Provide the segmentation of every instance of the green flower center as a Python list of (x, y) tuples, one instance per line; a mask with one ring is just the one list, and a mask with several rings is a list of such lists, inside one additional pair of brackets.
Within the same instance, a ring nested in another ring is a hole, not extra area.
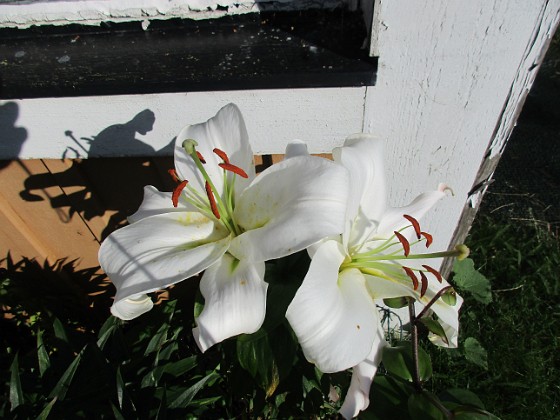
[[(192, 158), (195, 165), (205, 181), (205, 194), (190, 186), (188, 180), (180, 180), (175, 170), (170, 170), (170, 174), (174, 177), (178, 184), (172, 195), (172, 200), (174, 207), (177, 207), (179, 199), (183, 199), (197, 209), (201, 214), (223, 225), (228, 231), (237, 235), (241, 234), (243, 230), (235, 221), (234, 213), (235, 205), (234, 186), (235, 177), (239, 175), (244, 178), (249, 177), (244, 170), (230, 162), (229, 158), (225, 152), (217, 148), (212, 151), (223, 160), (218, 164), (223, 171), (223, 191), (218, 190), (204, 167), (206, 161), (202, 155), (196, 150), (197, 142), (192, 139), (187, 139), (182, 144), (185, 151)], [(233, 176), (228, 176), (228, 172), (233, 173)]]
[[(411, 216), (403, 215), (410, 223), (398, 231), (394, 231), (393, 235), (386, 239), (375, 239), (366, 243), (368, 250), (361, 253), (362, 245), (350, 249), (348, 261), (344, 262), (340, 269), (355, 268), (366, 274), (371, 275), (393, 281), (402, 281), (408, 279), (412, 281), (414, 290), (420, 289), (420, 298), (425, 295), (428, 285), (428, 274), (433, 276), (441, 283), (443, 279), (439, 271), (428, 265), (422, 265), (422, 268), (414, 268), (406, 266), (403, 260), (423, 259), (421, 260), (445, 257), (457, 257), (460, 261), (468, 256), (469, 250), (465, 245), (458, 245), (451, 251), (428, 253), (411, 253), (413, 247), (421, 243), (425, 243), (426, 248), (429, 248), (433, 241), (432, 235), (421, 230), (418, 221)], [(414, 229), (416, 236), (416, 241), (410, 243), (403, 233), (406, 229)]]

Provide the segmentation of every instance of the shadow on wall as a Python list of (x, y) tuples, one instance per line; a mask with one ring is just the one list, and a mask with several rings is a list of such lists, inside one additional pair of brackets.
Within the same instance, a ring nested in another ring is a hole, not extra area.
[[(173, 181), (162, 174), (173, 165), (172, 158), (157, 158), (166, 161), (159, 166), (166, 166), (165, 170), (161, 169), (152, 158), (155, 154), (172, 156), (174, 139), (162, 149), (157, 151), (150, 145), (136, 138), (137, 133), (143, 135), (152, 130), (155, 120), (154, 112), (146, 108), (127, 123), (111, 125), (95, 136), (76, 138), (70, 130), (64, 133), (75, 143), (66, 149), (62, 158), (79, 158), (72, 161), (72, 165), (62, 172), (44, 173), (31, 175), (24, 181), (24, 188), (20, 193), (21, 198), (27, 201), (37, 201), (44, 200), (43, 195), (37, 195), (38, 191), (58, 185), (61, 189), (61, 194), (49, 198), (52, 208), (57, 209), (68, 206), (70, 218), (76, 212), (84, 219), (89, 221), (95, 217), (103, 216), (107, 211), (113, 213), (101, 235), (101, 240), (118, 227), (124, 224), (127, 217), (138, 209), (143, 197), (143, 186), (152, 185), (161, 190), (172, 191)], [(142, 157), (112, 158), (97, 158), (104, 155), (117, 156), (131, 150)], [(85, 156), (89, 159), (78, 159)]]
[[(24, 128), (15, 126), (19, 113), (19, 108), (16, 102), (8, 102), (0, 106), (0, 156), (18, 157), (23, 144), (27, 138), (27, 130)], [(11, 162), (8, 160), (0, 160), (0, 170), (6, 167)]]

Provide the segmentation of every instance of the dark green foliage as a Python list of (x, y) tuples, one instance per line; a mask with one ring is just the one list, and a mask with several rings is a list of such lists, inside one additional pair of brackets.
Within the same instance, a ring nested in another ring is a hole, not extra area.
[(559, 340), (560, 322), (558, 301), (560, 297), (560, 245), (557, 237), (537, 226), (512, 224), (481, 217), (476, 222), (468, 239), (472, 257), (478, 267), (491, 281), (493, 302), (485, 305), (467, 293), (460, 317), (460, 346), (458, 350), (431, 349), (434, 368), (433, 389), (443, 389), (447, 387), (467, 388), (480, 396), (487, 409), (503, 419), (557, 418), (560, 411), (559, 358)]

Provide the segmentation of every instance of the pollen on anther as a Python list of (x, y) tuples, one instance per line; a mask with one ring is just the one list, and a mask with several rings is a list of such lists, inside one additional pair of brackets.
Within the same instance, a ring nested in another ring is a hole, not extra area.
[(439, 283), (442, 283), (443, 279), (443, 278), (440, 272), (435, 269), (434, 268), (427, 265), (422, 265), (425, 269), (436, 277)]
[(415, 274), (413, 270), (411, 268), (404, 266), (402, 267), (406, 273), (411, 279), (413, 283), (413, 286), (414, 290), (417, 290), (419, 284), (418, 279)]
[(248, 176), (244, 170), (232, 164), (223, 162), (225, 163), (220, 163), (219, 166), (223, 169), (234, 173), (244, 178), (248, 178)]
[(189, 182), (187, 180), (183, 180), (185, 181), (180, 182), (178, 186), (175, 189), (172, 194), (172, 202), (174, 207), (177, 207), (179, 198), (183, 190)]
[(168, 172), (169, 174), (175, 182), (179, 183), (180, 181), (180, 180), (175, 169), (169, 169)]
[(421, 286), (420, 297), (423, 297), (425, 294), (427, 290), (428, 284), (428, 280), (424, 272), (420, 271), (421, 282)]
[(225, 152), (220, 149), (214, 147), (213, 152), (217, 155), (222, 159), (224, 163), (230, 163), (229, 158)]
[(414, 217), (405, 214), (405, 215), (402, 216), (409, 221), (414, 229), (417, 237), (417, 239), (421, 239), (421, 231), (419, 223)]
[(220, 215), (217, 206), (216, 201), (211, 188), (210, 184), (206, 180), (205, 187), (205, 188), (212, 212), (217, 219), (220, 219)]
[(206, 162), (206, 161), (202, 155), (199, 151), (196, 151), (197, 156), (201, 163), (205, 164)]
[(433, 236), (431, 234), (422, 231), (422, 232), (419, 233), (426, 239), (426, 248), (427, 248), (432, 244), (433, 240)]
[(403, 247), (405, 257), (409, 257), (408, 256), (410, 252), (410, 246), (409, 242), (403, 235), (396, 231), (394, 231), (394, 233), (398, 240), (399, 240)]

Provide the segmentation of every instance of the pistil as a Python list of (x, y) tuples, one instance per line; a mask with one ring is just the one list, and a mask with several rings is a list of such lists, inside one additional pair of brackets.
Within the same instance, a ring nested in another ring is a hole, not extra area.
[(178, 202), (184, 190), (186, 189), (185, 199), (207, 217), (214, 218), (224, 225), (228, 230), (236, 235), (240, 234), (241, 230), (235, 222), (233, 215), (233, 210), (235, 205), (233, 191), (233, 178), (226, 176), (226, 172), (232, 172), (234, 176), (238, 175), (248, 179), (247, 173), (241, 168), (231, 163), (226, 153), (216, 148), (212, 151), (224, 161), (218, 164), (224, 171), (223, 188), (223, 198), (222, 191), (218, 190), (204, 167), (206, 160), (196, 148), (198, 144), (194, 139), (188, 139), (182, 142), (183, 148), (193, 161), (196, 167), (202, 176), (205, 182), (204, 189), (205, 195), (189, 185), (187, 180), (180, 180), (175, 170), (169, 170), (169, 173), (178, 184), (172, 195), (172, 200), (174, 207), (178, 207)]

